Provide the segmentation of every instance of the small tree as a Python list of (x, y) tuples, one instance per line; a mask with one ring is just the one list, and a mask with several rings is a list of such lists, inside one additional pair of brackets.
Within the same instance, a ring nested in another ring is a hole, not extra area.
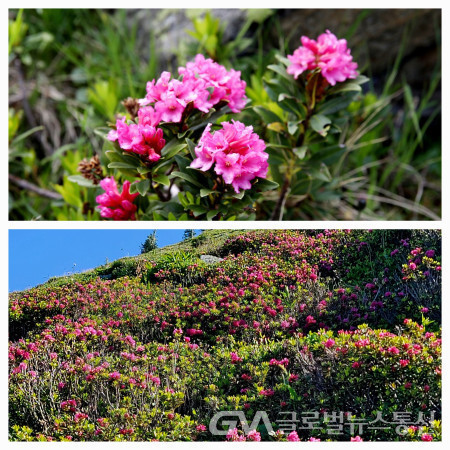
[(154, 231), (150, 234), (148, 236), (143, 244), (141, 244), (141, 254), (149, 252), (158, 248), (156, 234), (156, 230), (152, 230)]
[(195, 237), (195, 230), (191, 229), (186, 229), (184, 232), (183, 237), (183, 241), (185, 241), (189, 239), (191, 239)]

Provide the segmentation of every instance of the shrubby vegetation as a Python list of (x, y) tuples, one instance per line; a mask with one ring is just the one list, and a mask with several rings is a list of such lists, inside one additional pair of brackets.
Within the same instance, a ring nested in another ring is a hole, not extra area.
[[(192, 44), (184, 46), (171, 67), (158, 65), (158, 40), (154, 35), (149, 41), (147, 58), (141, 58), (138, 49), (139, 29), (127, 23), (127, 11), (28, 10), (11, 12), (9, 58), (12, 83), (9, 116), (10, 218), (15, 219), (100, 220), (239, 220), (370, 219), (440, 219), (440, 133), (427, 132), (439, 119), (440, 61), (432, 74), (424, 74), (424, 86), (416, 93), (402, 78), (403, 47), (379, 87), (367, 77), (372, 67), (360, 66), (353, 55), (363, 53), (364, 46), (350, 49), (344, 38), (355, 33), (359, 20), (340, 37), (326, 30), (332, 26), (324, 23), (322, 33), (288, 45), (286, 35), (269, 36), (270, 30), (280, 30), (277, 10), (249, 10), (243, 26), (233, 41), (224, 40), (224, 25), (208, 13), (193, 18)], [(436, 55), (440, 44), (437, 30)], [(362, 21), (368, 11), (360, 11)]]
[[(439, 231), (371, 230), (233, 232), (222, 244), (210, 239), (219, 234), (225, 239), (225, 231), (203, 232), (203, 243), (188, 250), (186, 241), (164, 253), (152, 252), (137, 259), (150, 270), (114, 279), (68, 280), (10, 294), (9, 399), (11, 440), (87, 440), (91, 441), (188, 440), (385, 440), (394, 441), (441, 440), (441, 250)], [(247, 436), (238, 426), (226, 436), (212, 436), (208, 424), (216, 412), (243, 410), (251, 423), (255, 411), (268, 411), (275, 433), (270, 435), (262, 424)], [(315, 413), (319, 427), (280, 431), (282, 421), (290, 411)], [(357, 428), (356, 423), (377, 421), (377, 411), (390, 425), (385, 429)], [(224, 260), (204, 265), (198, 257), (203, 247)], [(330, 428), (340, 431), (332, 412), (348, 414), (341, 434), (329, 433)], [(409, 415), (401, 422), (400, 415)]]

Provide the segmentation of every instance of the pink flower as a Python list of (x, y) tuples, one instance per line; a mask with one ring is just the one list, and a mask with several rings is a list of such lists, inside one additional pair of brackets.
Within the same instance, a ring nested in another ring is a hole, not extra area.
[(246, 127), (243, 123), (233, 120), (231, 124), (223, 121), (221, 129), (211, 133), (211, 123), (206, 127), (195, 150), (196, 157), (190, 167), (205, 171), (209, 170), (215, 163), (214, 171), (221, 176), (226, 184), (231, 184), (237, 194), (242, 189), (251, 189), (250, 181), (257, 177), (266, 178), (268, 167), (268, 155), (265, 151), (265, 144), (253, 130), (251, 126)]
[(287, 441), (292, 442), (296, 442), (300, 441), (300, 439), (296, 431), (292, 431), (287, 437)]
[(273, 396), (276, 393), (271, 389), (266, 389), (268, 390), (263, 390), (259, 391), (259, 395), (267, 397)]
[(387, 348), (387, 351), (392, 354), (399, 354), (399, 349), (394, 346)]
[(233, 70), (228, 71), (221, 65), (199, 54), (196, 57), (194, 62), (187, 63), (186, 67), (180, 67), (178, 70), (183, 80), (171, 79), (170, 72), (163, 72), (157, 81), (148, 82), (146, 87), (147, 93), (145, 98), (140, 100), (141, 105), (153, 104), (156, 116), (150, 120), (153, 127), (159, 121), (178, 123), (182, 121), (186, 108), (190, 104), (196, 109), (206, 113), (216, 104), (222, 101), (226, 101), (233, 112), (240, 112), (246, 104), (245, 90), (246, 84), (240, 77), (240, 72)]
[(409, 364), (409, 360), (407, 360), (401, 359), (399, 362), (401, 367), (405, 367)]
[(128, 125), (125, 121), (125, 117), (116, 121), (116, 130), (111, 130), (108, 134), (108, 138), (111, 142), (117, 140), (121, 149), (140, 155), (146, 160), (151, 162), (155, 162), (159, 160), (161, 151), (165, 144), (163, 137), (163, 130), (149, 124), (155, 122), (156, 113), (149, 112), (150, 108), (143, 108), (144, 112), (140, 114), (143, 123), (136, 124), (132, 123)]
[(230, 354), (231, 362), (234, 364), (238, 363), (236, 362), (241, 362), (243, 359), (236, 354), (238, 353), (232, 352)]
[(335, 345), (335, 341), (333, 339), (329, 338), (328, 340), (323, 343), (326, 348), (330, 348), (334, 346)]
[(100, 186), (105, 190), (105, 193), (97, 196), (96, 200), (99, 205), (100, 212), (102, 217), (109, 218), (116, 220), (135, 220), (135, 213), (137, 209), (137, 206), (133, 204), (134, 199), (138, 196), (138, 193), (132, 194), (129, 191), (130, 185), (130, 181), (125, 181), (123, 186), (122, 193), (119, 193), (116, 182), (113, 177), (104, 179), (100, 182)]
[(206, 429), (207, 429), (205, 425), (201, 424), (196, 426), (196, 430), (200, 432), (206, 431)]
[(223, 100), (228, 101), (229, 108), (235, 113), (240, 112), (246, 104), (245, 90), (246, 82), (240, 79), (240, 72), (232, 69), (227, 71), (225, 67), (215, 62), (211, 59), (207, 59), (199, 53), (195, 58), (194, 62), (188, 62), (185, 67), (181, 67), (177, 70), (183, 77), (183, 82), (201, 79), (204, 83), (205, 88), (213, 88), (212, 92), (208, 100), (212, 106)]
[(361, 442), (364, 440), (359, 436), (355, 436), (357, 437), (351, 437), (350, 441), (353, 442)]
[(313, 316), (310, 315), (306, 317), (306, 324), (309, 325), (316, 323), (316, 321)]
[(319, 442), (322, 440), (319, 438), (310, 437), (309, 441), (312, 442)]
[(155, 109), (150, 106), (146, 106), (148, 107), (143, 107), (138, 110), (138, 123), (143, 126), (150, 126), (155, 127), (159, 124), (161, 120), (161, 116)]
[(229, 429), (229, 430), (226, 436), (226, 439), (230, 441), (245, 441), (246, 439), (244, 435), (240, 435), (237, 428), (233, 428), (235, 429)]
[(290, 383), (295, 381), (298, 380), (299, 376), (295, 374), (290, 374), (288, 381), (290, 382)]
[(424, 433), (423, 435), (422, 433), (421, 440), (424, 441), (432, 441), (433, 439), (432, 435), (428, 434), (429, 433)]
[(291, 65), (287, 68), (287, 72), (296, 78), (306, 70), (314, 71), (312, 70), (320, 69), (322, 75), (332, 87), (338, 82), (342, 82), (348, 79), (354, 79), (357, 75), (357, 63), (354, 62), (347, 45), (346, 39), (339, 39), (327, 29), (326, 33), (320, 35), (316, 41), (304, 36), (301, 39), (302, 45), (294, 51), (293, 55), (287, 55)]
[(261, 441), (261, 437), (260, 433), (255, 430), (250, 430), (247, 435), (247, 439), (250, 441)]
[(109, 379), (112, 380), (119, 380), (121, 376), (122, 375), (118, 372), (116, 371), (109, 374)]

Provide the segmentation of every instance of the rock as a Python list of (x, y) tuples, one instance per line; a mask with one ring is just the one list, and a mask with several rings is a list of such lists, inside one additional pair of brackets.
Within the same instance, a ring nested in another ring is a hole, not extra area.
[(200, 259), (207, 264), (214, 264), (223, 260), (223, 258), (216, 257), (211, 255), (202, 255), (201, 254)]

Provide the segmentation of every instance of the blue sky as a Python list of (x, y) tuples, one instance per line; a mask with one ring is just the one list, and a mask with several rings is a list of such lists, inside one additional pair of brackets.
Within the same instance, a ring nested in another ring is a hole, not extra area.
[[(40, 230), (9, 230), (9, 292), (26, 289), (45, 282), (51, 277), (65, 275), (90, 269), (126, 256), (134, 256), (140, 254), (140, 247), (153, 229), (143, 230), (73, 230), (67, 229), (61, 230)], [(181, 241), (185, 230), (157, 230), (156, 234), (158, 247), (163, 247)]]

